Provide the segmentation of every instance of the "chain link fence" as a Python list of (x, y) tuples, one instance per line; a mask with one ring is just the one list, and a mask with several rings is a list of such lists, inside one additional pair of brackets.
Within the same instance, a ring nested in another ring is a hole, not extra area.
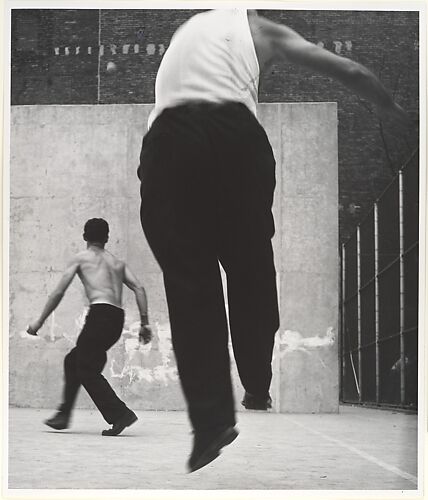
[(345, 402), (409, 408), (417, 408), (418, 338), (418, 279), (419, 245), (419, 156), (416, 150), (376, 202), (368, 216), (364, 219), (350, 239), (341, 246), (341, 400)]

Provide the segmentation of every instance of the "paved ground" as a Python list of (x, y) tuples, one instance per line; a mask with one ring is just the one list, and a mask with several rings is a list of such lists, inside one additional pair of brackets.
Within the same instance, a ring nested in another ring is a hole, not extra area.
[(59, 432), (52, 431), (41, 422), (53, 412), (45, 410), (11, 408), (9, 414), (9, 454), (8, 475), (10, 489), (59, 489), (208, 490), (415, 490), (417, 486), (417, 416), (396, 412), (348, 407), (341, 407), (340, 413), (332, 415), (292, 415), (258, 412), (239, 412), (240, 436), (210, 465), (192, 474), (186, 474), (185, 464), (191, 445), (191, 437), (186, 414), (182, 412), (136, 412), (140, 420), (118, 437), (102, 437), (100, 431), (107, 427), (99, 414), (91, 410), (76, 410), (71, 429)]

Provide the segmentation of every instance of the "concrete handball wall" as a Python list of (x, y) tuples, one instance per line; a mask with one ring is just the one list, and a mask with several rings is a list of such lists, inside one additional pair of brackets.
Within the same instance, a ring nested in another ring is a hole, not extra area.
[[(65, 355), (73, 346), (84, 320), (86, 306), (82, 286), (75, 280), (60, 305), (35, 339), (25, 333), (26, 324), (37, 316), (70, 257), (85, 245), (81, 235), (84, 222), (90, 217), (103, 217), (111, 223), (108, 250), (127, 261), (142, 280), (148, 292), (151, 321), (155, 328), (154, 341), (146, 346), (140, 346), (137, 339), (138, 313), (132, 293), (125, 289), (126, 322), (121, 340), (111, 349), (104, 373), (120, 396), (134, 409), (183, 409), (184, 405), (171, 346), (169, 323), (160, 270), (144, 238), (139, 221), (139, 187), (136, 172), (141, 142), (151, 105), (130, 105), (80, 106), (16, 106), (11, 109), (10, 214), (10, 312), (9, 379), (11, 405), (53, 408), (59, 403), (62, 389), (62, 362)], [(338, 372), (337, 325), (338, 313), (337, 132), (336, 105), (330, 103), (318, 104), (265, 104), (259, 106), (259, 119), (267, 129), (277, 160), (277, 187), (274, 204), (277, 232), (274, 239), (280, 296), (281, 322), (274, 353), (272, 392), (276, 412), (333, 412), (338, 410)], [(79, 407), (94, 407), (83, 389), (78, 400)], [(243, 391), (233, 366), (236, 397), (240, 398)]]

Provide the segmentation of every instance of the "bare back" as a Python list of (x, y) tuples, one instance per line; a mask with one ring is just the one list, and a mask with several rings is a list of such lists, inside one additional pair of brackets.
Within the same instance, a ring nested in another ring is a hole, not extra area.
[(104, 249), (92, 246), (77, 255), (79, 267), (77, 273), (83, 285), (90, 304), (99, 303), (107, 303), (118, 307), (122, 307), (122, 299), (123, 283), (125, 264), (110, 253)]

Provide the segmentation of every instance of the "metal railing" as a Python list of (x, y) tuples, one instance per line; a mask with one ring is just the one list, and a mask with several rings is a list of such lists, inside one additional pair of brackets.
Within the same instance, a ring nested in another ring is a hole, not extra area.
[(418, 324), (418, 268), (419, 246), (419, 173), (418, 150), (406, 163), (376, 202), (368, 215), (361, 223), (354, 234), (341, 248), (341, 400), (345, 402), (417, 408)]

